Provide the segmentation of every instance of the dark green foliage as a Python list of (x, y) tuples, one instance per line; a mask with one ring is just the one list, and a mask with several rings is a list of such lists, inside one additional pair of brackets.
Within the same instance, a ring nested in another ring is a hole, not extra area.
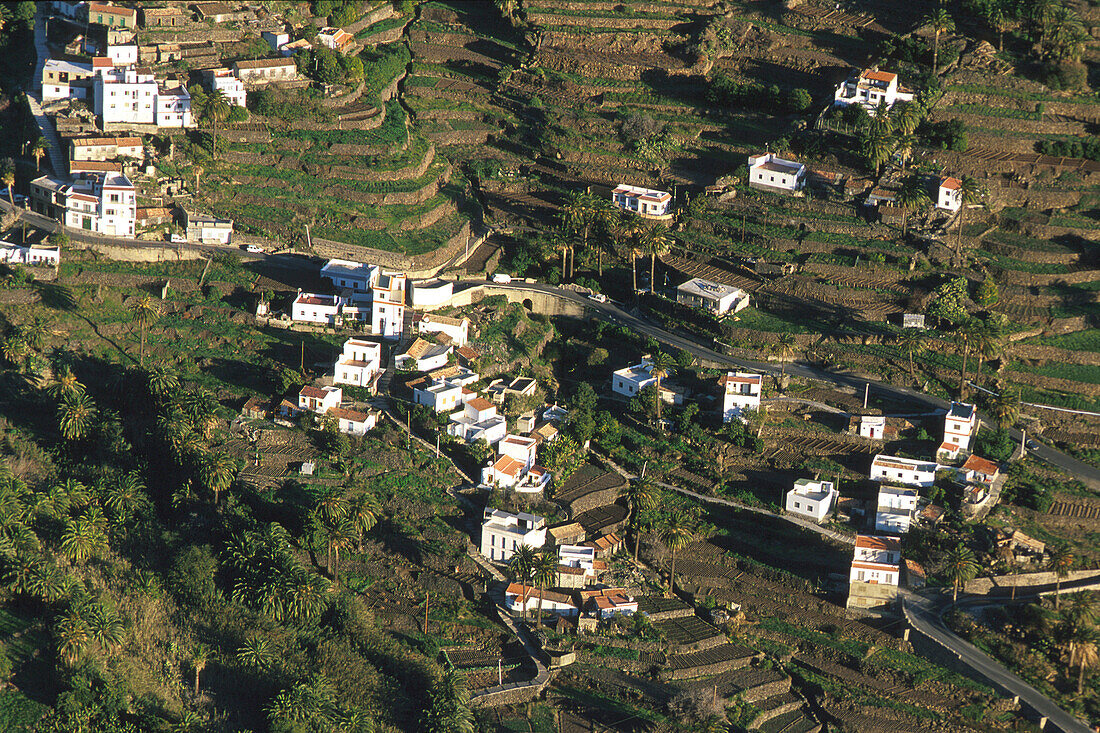
[(987, 276), (979, 285), (975, 293), (974, 299), (977, 304), (983, 307), (989, 307), (996, 304), (999, 300), (999, 290), (996, 282), (991, 276)]
[(1046, 512), (1053, 502), (1053, 492), (1048, 478), (1036, 474), (1024, 463), (1014, 463), (1008, 469), (1008, 476), (1002, 488), (1002, 501), (1015, 504), (1041, 512)]
[(322, 106), (318, 100), (306, 92), (267, 88), (254, 92), (249, 92), (247, 99), (249, 109), (259, 115), (275, 117), (285, 121), (312, 119), (319, 121), (331, 121), (333, 117), (331, 111)]
[(1003, 462), (1008, 460), (1017, 446), (1007, 431), (1003, 429), (985, 430), (980, 432), (975, 442), (975, 454), (992, 460)]
[(917, 130), (918, 137), (923, 145), (931, 147), (959, 152), (964, 151), (968, 148), (966, 123), (957, 118), (938, 122), (922, 121)]
[(968, 284), (965, 277), (957, 277), (946, 281), (937, 288), (927, 309), (927, 316), (938, 318), (951, 323), (957, 323), (966, 318), (967, 314), (964, 304), (964, 300), (967, 296)]
[(362, 76), (365, 87), (364, 93), (369, 96), (375, 96), (394, 80), (407, 66), (411, 60), (410, 52), (405, 44), (390, 44), (365, 51), (359, 57), (362, 61)]
[(1081, 139), (1067, 140), (1047, 140), (1036, 142), (1036, 151), (1045, 155), (1064, 157), (1086, 158), (1092, 160), (1100, 160), (1100, 137), (1094, 136), (1089, 136)]
[(808, 91), (802, 88), (784, 91), (775, 85), (769, 86), (754, 82), (741, 83), (724, 74), (720, 74), (711, 81), (705, 93), (706, 102), (715, 106), (734, 107), (777, 113), (792, 112), (804, 112), (812, 103), (812, 98)]

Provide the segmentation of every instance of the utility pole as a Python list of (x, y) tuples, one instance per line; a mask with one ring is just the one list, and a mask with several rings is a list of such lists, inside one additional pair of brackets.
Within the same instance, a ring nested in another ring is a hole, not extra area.
[(437, 431), (436, 457), (439, 458), (440, 456), (440, 435)]
[(424, 634), (428, 635), (429, 619), (430, 590), (426, 594), (424, 614)]
[(1021, 430), (1021, 435), (1020, 448), (1021, 460), (1026, 454), (1026, 429)]
[(869, 396), (869, 382), (865, 384), (865, 392), (863, 406), (863, 410), (867, 410), (868, 406)]
[(304, 335), (300, 343), (300, 372), (304, 372)]
[(411, 450), (411, 406), (409, 406), (407, 414), (407, 450)]
[(502, 660), (498, 657), (498, 686), (503, 686), (502, 679)]

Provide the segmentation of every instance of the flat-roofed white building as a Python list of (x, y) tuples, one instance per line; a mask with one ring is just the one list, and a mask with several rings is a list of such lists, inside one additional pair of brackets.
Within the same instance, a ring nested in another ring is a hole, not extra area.
[(795, 193), (801, 190), (805, 184), (807, 170), (805, 165), (798, 162), (779, 157), (770, 152), (749, 157), (749, 185), (754, 188), (785, 193)]
[(93, 68), (91, 62), (65, 59), (47, 59), (44, 64), (41, 80), (42, 86), (42, 102), (64, 99), (87, 99), (92, 85)]
[(877, 481), (899, 483), (925, 488), (933, 486), (938, 465), (934, 462), (877, 454), (873, 459), (870, 472), (870, 479)]
[(969, 450), (972, 438), (978, 427), (978, 419), (976, 407), (972, 404), (957, 402), (953, 402), (945, 416), (944, 443), (957, 446), (958, 450)]
[(546, 544), (546, 521), (544, 517), (528, 513), (511, 513), (498, 509), (486, 508), (483, 514), (480, 549), (481, 554), (493, 561), (505, 563), (509, 561), (519, 547), (525, 545), (539, 550)]
[(41, 176), (31, 182), (31, 208), (38, 213), (59, 220), (67, 226), (112, 236), (133, 237), (136, 218), (136, 189), (126, 176), (114, 171), (81, 173), (69, 181), (49, 176)]
[(882, 486), (879, 490), (875, 524), (876, 532), (903, 534), (909, 531), (913, 514), (916, 509), (918, 494), (916, 490), (908, 488), (889, 486)]
[(220, 91), (231, 105), (246, 107), (246, 92), (244, 84), (229, 68), (219, 68), (208, 71), (210, 91)]
[(804, 517), (815, 522), (823, 521), (831, 511), (839, 495), (833, 482), (804, 479), (799, 479), (794, 482), (794, 487), (787, 492), (785, 509), (789, 513)]
[(35, 266), (58, 267), (60, 263), (60, 247), (47, 247), (15, 244), (0, 240), (0, 262), (11, 265), (13, 264)]
[(233, 231), (233, 220), (219, 217), (209, 214), (205, 214), (184, 210), (185, 235), (187, 240), (207, 244), (222, 244), (227, 245), (231, 243)]
[(320, 273), (322, 278), (329, 279), (335, 288), (347, 288), (360, 292), (369, 293), (374, 285), (381, 271), (380, 266), (359, 262), (340, 259), (329, 259), (321, 269)]
[(672, 198), (669, 192), (624, 184), (619, 184), (612, 192), (612, 201), (620, 209), (634, 213), (645, 218), (660, 220), (666, 220), (672, 217), (671, 206)]
[(677, 301), (685, 305), (701, 308), (717, 315), (723, 315), (730, 312), (736, 313), (748, 307), (750, 299), (748, 293), (737, 287), (714, 282), (700, 278), (694, 278), (678, 286), (677, 291)]
[(381, 272), (372, 286), (371, 317), (372, 333), (387, 339), (399, 339), (403, 332), (406, 302), (406, 288), (407, 280), (405, 274)]
[(464, 409), (450, 415), (447, 427), (448, 434), (471, 443), (484, 439), (489, 445), (494, 446), (507, 435), (507, 423), (505, 418), (497, 414), (497, 406), (489, 400), (478, 397), (465, 402)]
[(724, 422), (743, 418), (745, 411), (759, 409), (762, 393), (763, 375), (745, 372), (728, 372), (719, 379), (719, 384), (723, 389), (722, 413)]
[(343, 351), (338, 357), (334, 365), (334, 384), (342, 384), (365, 388), (373, 389), (378, 375), (383, 371), (381, 364), (382, 356), (381, 344), (354, 338), (348, 338), (343, 345)]

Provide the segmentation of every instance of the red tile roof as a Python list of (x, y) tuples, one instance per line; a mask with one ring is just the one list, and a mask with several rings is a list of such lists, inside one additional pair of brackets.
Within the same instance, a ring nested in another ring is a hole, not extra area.
[(323, 399), (326, 398), (329, 392), (313, 386), (308, 385), (301, 388), (299, 395), (309, 398)]
[(467, 404), (473, 409), (479, 412), (495, 407), (494, 403), (487, 399), (479, 397), (470, 400)]
[(368, 414), (353, 410), (338, 407), (330, 408), (329, 413), (339, 419), (343, 419), (352, 422), (361, 423), (366, 422), (369, 418)]
[(882, 82), (889, 83), (897, 79), (897, 74), (888, 72), (878, 71), (865, 71), (862, 75), (863, 78)]
[(947, 177), (941, 182), (940, 187), (945, 188), (951, 190), (955, 190), (961, 188), (961, 182), (959, 179), (952, 177)]
[(858, 535), (856, 541), (855, 548), (862, 548), (887, 551), (901, 551), (901, 546), (900, 541), (894, 538), (876, 536)]
[(982, 474), (993, 475), (999, 471), (999, 467), (996, 463), (972, 454), (966, 461), (962, 467), (964, 471), (974, 471)]

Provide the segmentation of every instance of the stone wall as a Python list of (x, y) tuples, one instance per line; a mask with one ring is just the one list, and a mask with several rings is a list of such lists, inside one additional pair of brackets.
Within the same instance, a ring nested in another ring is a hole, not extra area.
[(397, 26), (388, 30), (372, 34), (358, 40), (363, 46), (373, 46), (391, 43), (398, 41), (403, 37), (405, 26)]
[(491, 134), (496, 131), (495, 128), (484, 128), (482, 129), (472, 129), (426, 132), (425, 137), (433, 142), (445, 145), (453, 145), (466, 144), (473, 145), (485, 143)]
[[(1015, 575), (1008, 575), (977, 578), (965, 583), (964, 591), (968, 593), (987, 594), (996, 588), (1010, 588), (1014, 586), (1020, 591), (1032, 586), (1040, 586), (1054, 584), (1058, 577), (1052, 572), (1038, 572)], [(1068, 576), (1062, 579), (1063, 584), (1067, 582), (1085, 579), (1094, 578), (1100, 583), (1100, 571), (1094, 570), (1070, 571)]]
[(1018, 344), (1012, 346), (1012, 355), (1019, 358), (1094, 366), (1100, 366), (1100, 352), (1073, 351), (1035, 344)]
[(365, 13), (359, 20), (345, 27), (344, 30), (353, 35), (373, 24), (392, 17), (396, 14), (391, 3), (387, 2), (370, 11)]

